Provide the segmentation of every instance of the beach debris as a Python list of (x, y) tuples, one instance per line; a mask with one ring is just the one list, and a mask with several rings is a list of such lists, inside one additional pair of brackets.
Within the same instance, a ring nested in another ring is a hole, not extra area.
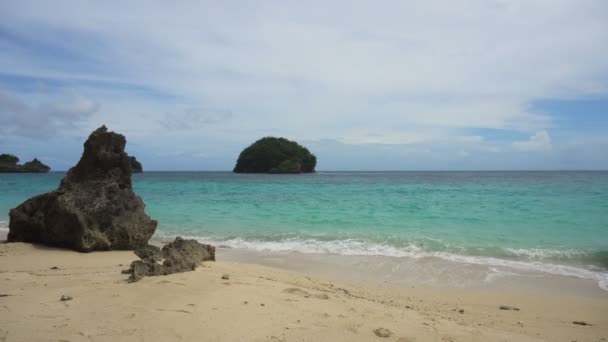
[(393, 333), (389, 330), (385, 328), (379, 327), (381, 328), (378, 328), (373, 331), (375, 335), (379, 337), (386, 338), (390, 337), (392, 334)]
[(215, 261), (215, 247), (210, 245), (202, 244), (195, 240), (185, 240), (180, 237), (176, 237), (174, 241), (166, 245), (161, 249), (155, 246), (149, 245), (143, 247), (133, 252), (142, 259), (136, 260), (132, 262), (129, 269), (122, 272), (130, 275), (129, 282), (136, 282), (140, 280), (145, 276), (155, 276), (192, 271), (196, 269), (203, 261)]
[(461, 314), (464, 314), (464, 309), (460, 309), (457, 311)]
[(593, 325), (584, 321), (573, 321), (572, 324), (584, 326), (591, 326)]
[(230, 278), (228, 274), (223, 274), (221, 277), (222, 280), (229, 280), (229, 278)]
[(49, 269), (53, 270), (59, 270), (60, 268), (56, 266), (54, 266)]
[(265, 304), (263, 303), (261, 303), (260, 306), (265, 306)]
[(104, 125), (91, 133), (84, 145), (84, 151), (77, 165), (71, 168), (62, 180), (58, 189), (29, 199), (10, 211), (8, 242), (30, 242), (68, 248), (83, 252), (102, 250), (124, 250), (135, 249), (145, 246), (156, 230), (157, 221), (151, 219), (144, 211), (144, 202), (132, 190), (130, 158), (125, 151), (126, 140), (123, 135), (108, 131)]
[(7, 297), (12, 295), (6, 294), (0, 294), (0, 297)]
[(248, 304), (248, 301), (243, 301), (243, 304), (246, 305)]
[(73, 299), (73, 297), (68, 295), (62, 295), (60, 299), (60, 301), (69, 301)]
[(516, 307), (504, 305), (500, 305), (499, 308), (501, 310), (507, 310), (520, 311), (520, 309)]

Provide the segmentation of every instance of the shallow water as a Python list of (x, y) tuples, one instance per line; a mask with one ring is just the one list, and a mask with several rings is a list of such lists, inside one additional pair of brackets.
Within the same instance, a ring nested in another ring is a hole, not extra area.
[[(415, 258), (433, 257), (456, 262), (572, 276), (596, 281), (603, 288), (608, 288), (608, 172), (322, 172), (306, 175), (247, 175), (224, 172), (148, 172), (134, 175), (134, 189), (147, 203), (147, 212), (159, 221), (158, 236), (184, 235), (225, 246), (270, 251), (295, 251), (305, 253), (329, 253), (349, 255), (370, 255)], [(8, 221), (8, 210), (29, 197), (56, 188), (63, 173), (45, 174), (0, 174), (0, 221)]]

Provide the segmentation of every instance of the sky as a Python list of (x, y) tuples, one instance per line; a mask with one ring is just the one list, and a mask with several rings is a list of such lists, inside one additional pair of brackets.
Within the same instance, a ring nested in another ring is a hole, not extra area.
[(467, 170), (608, 169), (608, 0), (440, 1), (227, 1), (19, 1), (0, 1), (0, 153), (14, 153), (24, 161), (37, 157), (56, 170), (66, 170), (78, 161), (87, 134), (103, 124), (127, 137), (127, 150), (141, 161), (145, 170), (231, 170), (241, 150), (263, 136), (282, 136), (307, 146), (318, 158), (317, 170)]

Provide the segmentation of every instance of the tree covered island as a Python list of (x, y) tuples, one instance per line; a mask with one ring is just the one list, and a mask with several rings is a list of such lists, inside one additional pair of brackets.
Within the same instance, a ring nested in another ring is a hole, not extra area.
[(255, 142), (241, 152), (239, 156), (235, 167), (233, 171), (236, 173), (290, 173), (294, 174), (301, 173), (314, 173), (316, 165), (316, 156), (310, 153), (308, 149), (295, 142), (284, 138), (266, 137)]

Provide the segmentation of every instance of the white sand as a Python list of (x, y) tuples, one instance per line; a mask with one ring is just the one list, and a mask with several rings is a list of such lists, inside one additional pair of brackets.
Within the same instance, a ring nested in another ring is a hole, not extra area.
[[(0, 297), (0, 341), (401, 341), (601, 341), (608, 338), (608, 298), (600, 296), (503, 292), (493, 291), (415, 288), (366, 284), (256, 265), (223, 261), (209, 262), (194, 272), (147, 278), (133, 285), (126, 282), (127, 276), (121, 273), (135, 257), (131, 252), (101, 252), (86, 254), (19, 243), (0, 245), (0, 294), (9, 296)], [(391, 330), (390, 338), (377, 337), (373, 331), (378, 328)], [(520, 311), (499, 310), (500, 304), (518, 307)], [(575, 319), (594, 324), (590, 326), (573, 325)], [(62, 295), (73, 296), (71, 301), (59, 301)], [(221, 280), (223, 274), (229, 274), (229, 280)]]

